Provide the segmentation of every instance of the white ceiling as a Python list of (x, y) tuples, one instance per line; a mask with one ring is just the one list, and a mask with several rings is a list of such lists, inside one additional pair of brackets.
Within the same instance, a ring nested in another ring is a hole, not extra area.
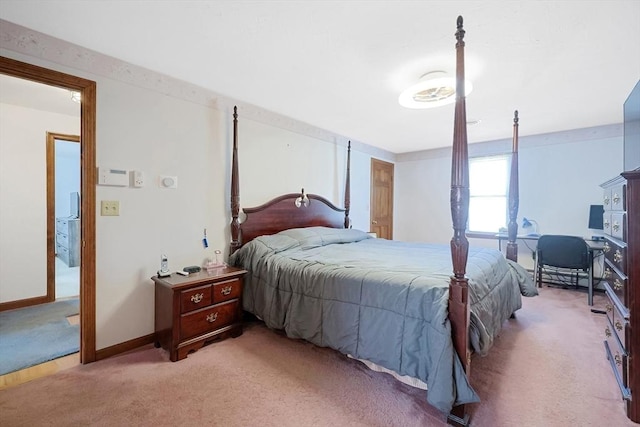
[(456, 17), (463, 15), (466, 34), (466, 75), (473, 83), (473, 91), (467, 99), (467, 119), (482, 122), (467, 129), (470, 143), (511, 137), (513, 110), (520, 110), (520, 136), (596, 126), (622, 122), (622, 104), (640, 76), (640, 1), (271, 1), (140, 1), (0, 0), (0, 18), (93, 50), (195, 84), (222, 94), (395, 153), (411, 152), (451, 145), (453, 130), (453, 105), (427, 110), (409, 110), (397, 103), (399, 93), (426, 72), (437, 70), (454, 72)]

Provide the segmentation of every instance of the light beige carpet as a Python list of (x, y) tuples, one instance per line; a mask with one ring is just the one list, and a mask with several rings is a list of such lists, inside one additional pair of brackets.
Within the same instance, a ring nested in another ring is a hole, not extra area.
[[(423, 391), (405, 386), (386, 374), (370, 371), (359, 362), (347, 358), (334, 351), (291, 339), (255, 323), (249, 324), (241, 337), (211, 344), (177, 363), (169, 362), (165, 351), (150, 346), (128, 354), (73, 368), (39, 380), (0, 391), (0, 426), (32, 426), (36, 425), (129, 426), (432, 426), (445, 425), (445, 416), (426, 404)], [(543, 288), (539, 297), (525, 299), (516, 319), (507, 321), (501, 335), (486, 358), (474, 357), (472, 364), (472, 383), (483, 401), (469, 406), (472, 426), (630, 426), (602, 345), (605, 317), (590, 313), (585, 294), (571, 290)], [(598, 295), (595, 303), (601, 307), (604, 298)]]

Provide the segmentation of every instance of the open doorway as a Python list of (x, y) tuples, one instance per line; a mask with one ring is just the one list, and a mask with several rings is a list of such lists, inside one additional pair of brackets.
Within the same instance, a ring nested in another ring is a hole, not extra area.
[(48, 264), (47, 291), (53, 294), (53, 300), (78, 297), (80, 293), (80, 214), (81, 176), (80, 139), (79, 135), (69, 135), (47, 132), (46, 142), (47, 146), (47, 218), (48, 228), (54, 227), (54, 233), (47, 233), (55, 237), (47, 240), (47, 260)]
[[(96, 124), (96, 82), (4, 57), (0, 57), (0, 73), (5, 75), (79, 92), (81, 98), (80, 107), (81, 194), (80, 249), (81, 264), (80, 273), (80, 363), (88, 363), (96, 360), (95, 279), (95, 188), (96, 182), (95, 169), (96, 165), (95, 156), (96, 147), (95, 138)], [(11, 298), (0, 301), (0, 311), (29, 306), (47, 301), (47, 295), (37, 295), (20, 298)], [(51, 234), (55, 227), (47, 227), (47, 240), (51, 240), (55, 237)], [(24, 168), (34, 167), (33, 160), (23, 163)], [(2, 274), (13, 271), (16, 269), (2, 269)]]

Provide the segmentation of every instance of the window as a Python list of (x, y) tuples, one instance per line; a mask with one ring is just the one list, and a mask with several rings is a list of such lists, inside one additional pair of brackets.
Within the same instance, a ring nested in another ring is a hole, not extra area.
[(486, 232), (497, 233), (500, 228), (506, 227), (508, 220), (508, 196), (509, 174), (509, 162), (510, 156), (506, 155), (487, 157), (469, 158), (470, 198), (469, 211), (468, 230), (474, 232)]

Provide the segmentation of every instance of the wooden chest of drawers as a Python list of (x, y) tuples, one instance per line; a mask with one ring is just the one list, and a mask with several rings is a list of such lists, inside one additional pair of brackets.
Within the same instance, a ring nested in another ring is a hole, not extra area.
[(56, 255), (70, 267), (75, 267), (79, 265), (80, 261), (80, 220), (77, 218), (56, 218)]
[(205, 271), (184, 276), (173, 273), (170, 277), (159, 278), (155, 275), (152, 279), (155, 283), (155, 338), (157, 347), (161, 346), (169, 352), (171, 361), (183, 360), (191, 352), (196, 351), (208, 342), (229, 336), (236, 337), (242, 334), (242, 280), (247, 271), (235, 268), (228, 267), (214, 270), (211, 274)]
[(606, 241), (604, 249), (605, 256), (604, 283), (607, 298), (606, 309), (607, 320), (604, 331), (605, 339), (604, 343), (605, 353), (623, 398), (626, 403), (627, 415), (633, 422), (640, 422), (640, 399), (634, 394), (640, 394), (640, 205), (640, 170), (625, 173), (601, 185), (604, 190), (603, 203), (605, 209), (603, 220)]

